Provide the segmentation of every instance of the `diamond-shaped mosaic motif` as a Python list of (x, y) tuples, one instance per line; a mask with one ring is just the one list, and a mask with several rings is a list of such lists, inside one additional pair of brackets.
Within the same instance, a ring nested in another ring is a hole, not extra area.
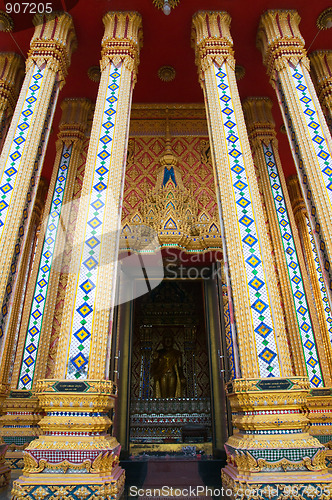
[[(29, 188), (27, 194), (16, 241), (14, 253), (12, 258), (4, 300), (1, 308), (0, 321), (0, 347), (7, 334), (10, 317), (7, 313), (9, 303), (12, 293), (15, 293), (15, 288), (17, 284), (16, 273), (21, 257), (21, 253), (20, 249), (24, 246), (27, 234), (26, 227), (29, 221), (29, 214), (35, 198), (37, 182), (43, 162), (48, 136), (52, 122), (59, 88), (58, 83), (55, 83), (52, 90), (40, 138), (32, 171)], [(14, 149), (20, 150), (20, 155), (22, 155), (26, 139), (30, 133), (29, 124), (29, 119), (18, 116), (18, 125), (10, 151)], [(21, 164), (21, 160), (10, 163), (7, 157), (6, 162), (10, 164), (9, 168), (5, 168), (4, 174), (8, 176), (6, 179), (7, 184), (3, 184), (3, 177), (1, 182), (3, 187), (8, 184), (14, 186), (19, 173), (24, 166)], [(7, 208), (11, 193), (15, 189), (10, 189), (7, 194), (0, 195), (0, 199), (3, 203), (2, 208)], [(32, 79), (40, 80), (42, 75), (36, 68), (32, 68)], [(28, 95), (33, 93), (32, 89), (28, 90), (26, 99), (23, 101), (21, 109), (30, 106), (30, 109), (34, 109), (31, 104), (27, 104)], [(4, 227), (5, 219), (1, 220), (5, 215), (6, 210), (1, 210), (0, 219), (0, 227)]]
[[(37, 107), (39, 91), (42, 81), (36, 76), (41, 75), (43, 78), (44, 70), (40, 70), (36, 67), (31, 79), (31, 83), (39, 81), (35, 83), (35, 87), (32, 89), (33, 84), (28, 88), (27, 93), (22, 105), (21, 114), (17, 122), (17, 127), (14, 136), (7, 158), (6, 158), (4, 171), (0, 180), (0, 192), (1, 190), (0, 200), (6, 201), (7, 206), (0, 214), (0, 220), (2, 223), (0, 226), (0, 239), (1, 239), (6, 219), (8, 208), (10, 204), (13, 191), (21, 165), (20, 164), (20, 160), (26, 144), (26, 140), (29, 136), (29, 130), (32, 119)], [(7, 175), (11, 168), (11, 172), (10, 180)]]
[[(271, 188), (278, 193), (274, 196), (274, 200), (281, 238), (283, 246), (290, 279), (297, 319), (302, 345), (306, 347), (304, 354), (307, 367), (308, 375), (310, 379), (316, 374), (321, 376), (320, 367), (318, 367), (309, 362), (309, 359), (319, 360), (313, 329), (306, 299), (304, 286), (291, 227), (288, 215), (287, 208), (274, 155), (273, 147), (271, 143), (267, 146), (266, 144), (262, 143), (269, 180)], [(311, 346), (308, 352), (308, 345)], [(314, 373), (313, 368), (316, 368)]]
[[(26, 336), (25, 344), (24, 357), (26, 353), (30, 354), (31, 361), (29, 365), (22, 363), (18, 387), (18, 389), (32, 389), (33, 377), (43, 320), (44, 310), (46, 303), (48, 285), (50, 277), (52, 260), (53, 258), (56, 240), (56, 235), (60, 222), (61, 211), (72, 150), (72, 146), (63, 146), (62, 154), (60, 162), (66, 169), (59, 169), (54, 192), (47, 226), (44, 239), (41, 259), (39, 265), (38, 275), (32, 303), (32, 313), (29, 320), (28, 332), (31, 334)], [(31, 337), (32, 335), (35, 349), (31, 352)], [(29, 380), (25, 378), (27, 374), (27, 369), (29, 369)], [(33, 313), (37, 305), (38, 307), (37, 314)]]
[(258, 230), (253, 209), (251, 192), (241, 145), (232, 96), (230, 92), (226, 64), (221, 68), (215, 67), (216, 87), (218, 91), (221, 114), (223, 122), (229, 165), (233, 186), (233, 190), (238, 220), (238, 227), (233, 229), (238, 231), (242, 245), (242, 253), (244, 257), (246, 270), (247, 290), (251, 306), (251, 313), (260, 373), (260, 377), (280, 376), (274, 328), (269, 297), (258, 234)]
[[(307, 126), (307, 131), (311, 141), (312, 150), (316, 156), (326, 188), (327, 195), (332, 203), (332, 190), (330, 189), (332, 180), (330, 172), (332, 169), (332, 162), (331, 153), (325, 131), (322, 126), (321, 121), (323, 118), (319, 113), (315, 103), (317, 96), (311, 95), (311, 87), (313, 86), (308, 84), (306, 75), (301, 62), (297, 66), (295, 71), (290, 64), (288, 70), (289, 74), (293, 80), (294, 86), (294, 90), (303, 113), (302, 118)], [(291, 118), (289, 116), (289, 107), (280, 82), (279, 80), (278, 85), (278, 91), (280, 95), (280, 100), (283, 106), (287, 125), (294, 145), (294, 151), (302, 186), (307, 195), (307, 199), (309, 206), (309, 214), (311, 226), (315, 228), (317, 236), (321, 246), (318, 250), (320, 254), (320, 259), (328, 273), (326, 275), (326, 281), (332, 283), (332, 277), (329, 259), (317, 217), (313, 197), (308, 184), (307, 174), (301, 156), (301, 146), (296, 133), (293, 127)], [(309, 164), (306, 168), (311, 168)]]
[(112, 64), (109, 75), (103, 115), (103, 120), (98, 141), (98, 148), (95, 161), (95, 165), (89, 202), (89, 210), (87, 216), (85, 238), (81, 256), (82, 263), (77, 280), (77, 285), (74, 310), (71, 328), (71, 336), (66, 377), (70, 379), (87, 378), (91, 338), (96, 298), (96, 294), (99, 272), (102, 272), (102, 268), (99, 264), (100, 260), (100, 254), (103, 238), (103, 228), (104, 212), (112, 174), (110, 170), (110, 165), (112, 157), (112, 151), (115, 119), (117, 110), (119, 90), (121, 85), (121, 67), (116, 69)]

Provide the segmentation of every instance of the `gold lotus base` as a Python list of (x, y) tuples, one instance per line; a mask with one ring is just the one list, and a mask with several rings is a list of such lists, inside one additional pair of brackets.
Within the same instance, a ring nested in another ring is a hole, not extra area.
[(75, 499), (80, 498), (86, 500), (94, 500), (99, 499), (112, 500), (116, 500), (120, 498), (124, 490), (125, 476), (124, 470), (117, 465), (110, 474), (97, 474), (39, 474), (23, 475), (13, 483), (12, 496), (12, 500), (25, 500), (28, 498), (32, 500), (51, 499)]
[(226, 497), (232, 500), (293, 500), (297, 499), (302, 500), (311, 500), (320, 498), (326, 500), (332, 498), (332, 478), (331, 474), (319, 471), (320, 472), (305, 471), (266, 473), (239, 473), (235, 467), (231, 465), (227, 465), (222, 471), (222, 484), (227, 493), (231, 493)]

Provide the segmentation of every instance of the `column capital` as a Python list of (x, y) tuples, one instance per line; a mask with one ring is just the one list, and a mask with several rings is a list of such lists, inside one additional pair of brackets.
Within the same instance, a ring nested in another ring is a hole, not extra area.
[(191, 36), (192, 42), (192, 46), (195, 50), (196, 59), (200, 80), (204, 80), (204, 71), (215, 61), (220, 67), (226, 59), (235, 71), (235, 63), (233, 47), (233, 41), (230, 32), (231, 17), (227, 11), (197, 11), (192, 18), (192, 32)]
[(134, 81), (136, 81), (137, 68), (139, 63), (139, 51), (143, 44), (142, 23), (142, 19), (140, 14), (134, 11), (116, 11), (112, 12), (108, 12), (103, 16), (103, 21), (105, 28), (104, 36), (102, 40), (101, 65), (101, 72), (112, 62), (116, 67), (123, 62), (134, 74)]
[(309, 56), (310, 61), (317, 87), (319, 98), (326, 98), (332, 94), (332, 50), (313, 51)]
[(74, 142), (84, 140), (90, 114), (93, 106), (91, 100), (84, 98), (65, 98), (61, 104), (62, 114), (59, 127), (60, 130), (58, 135), (58, 139), (61, 143), (61, 148), (64, 143), (67, 146)]
[(24, 65), (22, 57), (15, 53), (8, 52), (0, 53), (0, 110), (4, 110), (10, 107), (10, 114), (12, 114), (15, 108), (17, 98), (24, 75)]
[(263, 13), (261, 17), (257, 35), (256, 44), (261, 51), (263, 56), (263, 61), (272, 80), (275, 80), (275, 71), (280, 71), (290, 61), (295, 67), (301, 59), (305, 64), (309, 71), (309, 61), (306, 55), (305, 46), (305, 42), (299, 30), (300, 16), (296, 10), (277, 10), (271, 9)]
[(245, 116), (248, 133), (253, 146), (256, 146), (256, 140), (265, 142), (267, 144), (276, 140), (275, 125), (272, 113), (272, 109), (273, 103), (268, 97), (248, 97), (242, 104), (243, 111)]
[(77, 43), (75, 31), (72, 18), (67, 12), (53, 12), (50, 14), (36, 14), (33, 19), (33, 23), (35, 26), (34, 34), (31, 40), (29, 53), (26, 65), (28, 70), (35, 63), (40, 67), (45, 64), (51, 69), (59, 73), (59, 79), (62, 88), (64, 83), (68, 68), (70, 64), (72, 52), (76, 49)]

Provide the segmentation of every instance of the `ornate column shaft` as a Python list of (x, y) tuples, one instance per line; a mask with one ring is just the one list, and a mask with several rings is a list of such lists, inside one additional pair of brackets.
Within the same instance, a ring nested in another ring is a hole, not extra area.
[(309, 72), (309, 63), (304, 47), (304, 41), (299, 30), (300, 17), (295, 10), (269, 10), (262, 15), (257, 37), (257, 43), (263, 54), (263, 61), (267, 68), (271, 83), (277, 94), (297, 169), (315, 240), (323, 273), (329, 300), (331, 307), (331, 275), (332, 241), (332, 227), (330, 222), (332, 217), (332, 140), (313, 84)]
[(24, 66), (22, 58), (17, 53), (0, 53), (0, 154), (4, 143), (12, 115), (14, 111), (21, 84), (24, 76)]
[[(38, 490), (50, 495), (58, 491), (65, 492), (68, 498), (76, 498), (78, 491), (88, 487), (91, 495), (118, 498), (122, 493), (124, 482), (124, 472), (118, 465), (120, 446), (115, 438), (106, 433), (112, 422), (109, 415), (114, 406), (116, 387), (107, 377), (108, 372), (112, 315), (116, 285), (118, 242), (121, 225), (121, 211), (132, 92), (135, 81), (141, 41), (141, 16), (134, 12), (109, 12), (104, 17), (105, 32), (102, 45), (101, 75), (87, 159), (73, 246), (70, 274), (68, 279), (55, 368), (55, 380), (43, 380), (37, 383), (36, 388), (40, 403), (47, 413), (39, 425), (44, 435), (38, 440), (31, 442), (24, 452), (24, 475), (14, 483), (13, 495), (15, 499), (39, 485)], [(58, 468), (65, 467), (70, 469), (71, 475), (58, 475)]]
[(273, 103), (267, 98), (247, 98), (243, 105), (249, 136), (262, 194), (267, 208), (272, 241), (279, 275), (287, 325), (290, 338), (291, 350), (296, 368), (296, 374), (308, 376), (312, 387), (331, 386), (332, 353), (329, 336), (321, 332), (316, 314), (304, 261), (278, 151), (278, 146), (271, 109)]
[[(7, 444), (12, 444), (11, 449), (16, 444), (22, 449), (39, 434), (37, 424), (41, 416), (38, 410), (38, 401), (32, 392), (38, 379), (45, 376), (51, 330), (63, 253), (66, 237), (65, 233), (70, 213), (73, 188), (84, 140), (91, 103), (85, 99), (65, 99), (62, 104), (62, 115), (56, 150), (56, 158), (44, 213), (44, 221), (39, 234), (39, 242), (36, 251), (24, 307), (24, 311), (19, 333), (11, 385), (11, 392), (4, 405), (5, 414), (0, 420), (3, 426), (0, 432)], [(17, 460), (22, 454), (7, 454), (7, 460)], [(24, 428), (15, 429), (13, 425), (17, 424), (17, 419)]]
[[(233, 414), (233, 422), (236, 432), (228, 440), (225, 446), (229, 464), (223, 471), (223, 485), (232, 489), (234, 499), (240, 490), (246, 490), (246, 498), (254, 498), (258, 490), (267, 491), (277, 484), (281, 488), (309, 481), (320, 486), (322, 479), (332, 482), (324, 462), (326, 453), (324, 447), (306, 432), (308, 420), (303, 408), (308, 394), (309, 382), (306, 377), (294, 377), (272, 256), (272, 251), (265, 223), (264, 215), (235, 77), (235, 68), (230, 31), (230, 16), (225, 12), (197, 12), (193, 18), (193, 40), (199, 72), (205, 97), (221, 224), (223, 228), (226, 252), (225, 257), (228, 262), (242, 378), (237, 378), (228, 384), (228, 392)], [(308, 472), (310, 467), (315, 467), (317, 462), (317, 475)]]
[[(193, 19), (193, 36), (199, 73), (206, 99), (207, 113), (210, 130), (210, 142), (213, 153), (215, 174), (217, 181), (217, 195), (226, 243), (227, 259), (231, 284), (240, 360), (241, 373), (243, 377), (292, 376), (292, 372), (282, 311), (276, 298), (278, 294), (271, 253), (270, 243), (267, 234), (258, 188), (235, 77), (232, 41), (229, 30), (230, 16), (224, 12), (198, 12)], [(255, 349), (248, 350), (248, 345), (256, 345)]]
[(314, 51), (309, 56), (312, 72), (316, 86), (318, 97), (323, 110), (325, 113), (326, 119), (331, 132), (332, 134), (332, 50), (326, 50), (322, 51)]
[[(294, 213), (295, 219), (298, 229), (306, 266), (310, 282), (310, 289), (313, 296), (314, 303), (319, 322), (321, 333), (331, 350), (332, 334), (332, 316), (327, 297), (325, 285), (320, 266), (314, 239), (312, 233), (301, 190), (297, 176), (293, 176), (287, 180), (287, 184)], [(327, 459), (329, 463), (329, 468), (332, 468), (332, 453), (331, 449), (332, 441), (331, 427), (332, 423), (331, 402), (331, 397), (332, 393), (331, 389), (312, 389), (308, 399), (309, 415), (309, 419), (311, 423), (310, 432), (313, 435), (329, 448)]]
[(59, 14), (54, 13), (44, 16), (35, 15), (34, 21), (36, 25), (34, 35), (31, 41), (26, 74), (0, 159), (0, 177), (1, 205), (0, 228), (0, 301), (1, 305), (0, 326), (1, 330), (0, 341), (0, 381), (7, 381), (8, 371), (8, 363), (13, 343), (13, 336), (8, 334), (8, 326), (10, 322), (11, 301), (18, 283), (16, 270), (22, 268), (21, 264), (28, 233), (27, 229), (39, 179), (55, 105), (59, 89), (64, 82), (64, 78), (75, 41), (75, 36), (71, 18), (67, 13)]

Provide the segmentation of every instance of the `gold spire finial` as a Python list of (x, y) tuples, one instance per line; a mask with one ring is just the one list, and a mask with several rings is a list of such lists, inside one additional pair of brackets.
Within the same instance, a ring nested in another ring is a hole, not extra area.
[(166, 110), (166, 123), (165, 144), (165, 151), (161, 158), (160, 162), (163, 168), (165, 166), (169, 168), (177, 165), (177, 160), (176, 156), (175, 156), (171, 146), (171, 138), (169, 124), (169, 111), (167, 107)]

